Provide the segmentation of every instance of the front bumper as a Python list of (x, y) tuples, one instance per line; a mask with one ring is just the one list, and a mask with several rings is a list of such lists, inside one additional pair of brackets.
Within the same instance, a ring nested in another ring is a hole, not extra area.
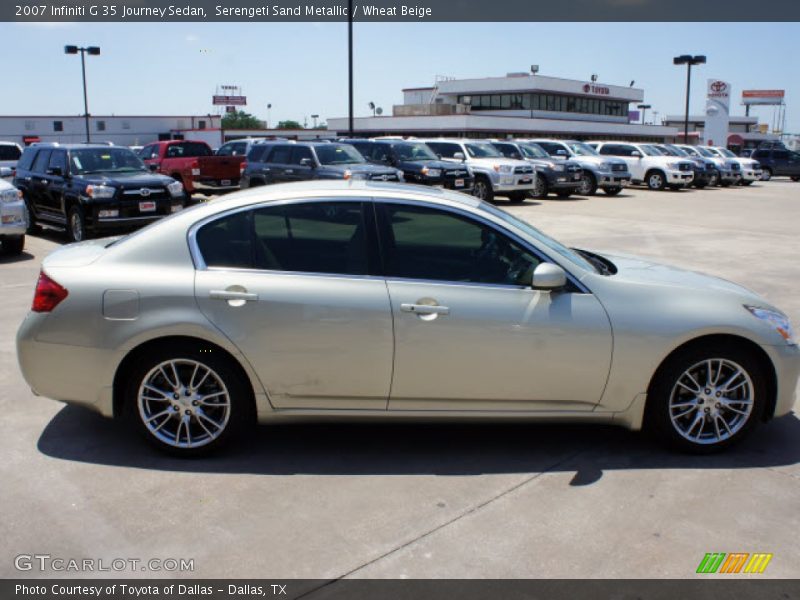
[(626, 171), (614, 171), (610, 172), (600, 172), (594, 173), (599, 187), (604, 188), (624, 188), (631, 184), (632, 178), (631, 173)]
[(675, 171), (669, 170), (665, 172), (668, 185), (679, 185), (686, 186), (692, 183), (694, 179), (694, 173), (689, 171)]
[(25, 234), (27, 229), (26, 215), (23, 201), (15, 201), (13, 202), (0, 202), (0, 236), (15, 236)]
[(536, 176), (546, 178), (548, 184), (548, 188), (552, 190), (577, 190), (581, 185), (583, 175), (582, 171), (573, 172), (563, 171), (537, 171)]
[(526, 174), (505, 174), (499, 173), (492, 180), (492, 185), (495, 192), (503, 192), (530, 191), (534, 189), (534, 185), (536, 173)]
[(744, 169), (741, 173), (741, 179), (745, 181), (759, 181), (763, 175), (763, 171), (761, 170), (748, 169)]
[[(88, 215), (90, 219), (88, 224), (91, 229), (98, 230), (106, 230), (132, 228), (139, 227), (160, 219), (180, 210), (184, 207), (184, 198), (160, 198), (151, 202), (144, 198), (134, 200), (128, 199), (104, 202), (92, 202), (87, 205)], [(155, 203), (153, 210), (142, 210), (142, 203)]]

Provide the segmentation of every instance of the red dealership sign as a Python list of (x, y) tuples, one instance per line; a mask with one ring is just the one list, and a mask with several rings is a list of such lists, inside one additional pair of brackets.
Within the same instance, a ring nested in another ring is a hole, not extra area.
[(238, 106), (242, 106), (247, 105), (246, 96), (235, 96), (213, 95), (213, 105)]

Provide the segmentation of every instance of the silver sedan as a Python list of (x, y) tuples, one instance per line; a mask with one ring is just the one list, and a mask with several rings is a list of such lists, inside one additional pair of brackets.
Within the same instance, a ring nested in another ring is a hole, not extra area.
[(24, 377), (37, 394), (88, 407), (110, 417), (125, 417), (155, 446), (182, 455), (207, 452), (241, 436), (250, 423), (325, 417), (520, 419), (612, 423), (638, 430), (644, 427), (676, 448), (697, 452), (720, 450), (743, 438), (755, 425), (791, 411), (800, 367), (800, 351), (786, 315), (753, 292), (723, 280), (638, 259), (570, 249), (497, 207), (459, 193), (407, 185), (360, 182), (320, 182), (255, 188), (186, 210), (126, 237), (68, 245), (45, 258), (32, 306), (17, 335), (18, 356)]

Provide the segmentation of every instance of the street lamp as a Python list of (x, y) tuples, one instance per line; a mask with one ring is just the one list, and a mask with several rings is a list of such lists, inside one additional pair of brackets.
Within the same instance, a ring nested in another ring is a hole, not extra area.
[(373, 112), (373, 116), (375, 116), (376, 106), (374, 102), (370, 102), (369, 101), (368, 106), (372, 111)]
[(319, 114), (312, 114), (311, 117), (314, 120), (313, 127), (315, 130), (317, 127), (317, 121), (319, 117)]
[(78, 54), (80, 51), (81, 59), (83, 90), (84, 104), (85, 112), (84, 112), (86, 135), (86, 142), (90, 143), (90, 137), (89, 114), (87, 92), (85, 61), (85, 54), (94, 55), (95, 56), (100, 55), (100, 48), (95, 46), (85, 47), (80, 47), (73, 45), (66, 45), (64, 49), (65, 54)]
[(673, 58), (674, 65), (687, 65), (686, 105), (685, 106), (684, 139), (684, 143), (688, 144), (688, 132), (689, 114), (690, 98), (691, 76), (691, 67), (694, 65), (706, 64), (706, 56), (700, 55), (695, 56), (689, 55), (681, 55)]
[(272, 104), (268, 102), (267, 107), (267, 111), (268, 111), (267, 115), (267, 119), (266, 128), (269, 129), (269, 125), (271, 118), (271, 112)]
[(642, 112), (642, 123), (644, 126), (645, 122), (645, 118), (646, 110), (652, 108), (652, 106), (648, 104), (640, 104), (636, 107), (643, 111)]

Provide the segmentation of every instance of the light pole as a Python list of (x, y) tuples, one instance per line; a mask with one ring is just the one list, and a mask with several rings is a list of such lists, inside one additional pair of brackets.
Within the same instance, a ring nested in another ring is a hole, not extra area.
[(690, 99), (691, 77), (691, 69), (693, 65), (706, 64), (706, 56), (702, 55), (693, 56), (691, 55), (681, 55), (673, 58), (674, 65), (687, 65), (686, 105), (685, 106), (684, 139), (684, 143), (688, 145), (688, 133), (689, 113)]
[(652, 108), (652, 106), (648, 104), (640, 104), (636, 107), (643, 111), (642, 112), (642, 120), (641, 124), (643, 125), (645, 124), (645, 120), (646, 110)]
[(319, 117), (319, 114), (312, 114), (311, 117), (313, 120), (313, 128), (316, 129), (317, 127), (317, 121)]
[(85, 54), (87, 53), (91, 55), (100, 55), (100, 48), (95, 46), (85, 47), (80, 47), (73, 45), (66, 45), (64, 49), (66, 54), (78, 54), (80, 51), (81, 59), (83, 91), (85, 113), (84, 111), (86, 138), (86, 142), (89, 143), (90, 139), (89, 112), (88, 105), (87, 88), (85, 62)]
[(270, 125), (272, 104), (268, 102), (267, 107), (267, 119), (266, 128), (269, 129)]
[(349, 106), (348, 113), (348, 134), (351, 139), (354, 135), (354, 109), (353, 86), (353, 23), (354, 19), (353, 8), (353, 0), (348, 0), (348, 89)]

